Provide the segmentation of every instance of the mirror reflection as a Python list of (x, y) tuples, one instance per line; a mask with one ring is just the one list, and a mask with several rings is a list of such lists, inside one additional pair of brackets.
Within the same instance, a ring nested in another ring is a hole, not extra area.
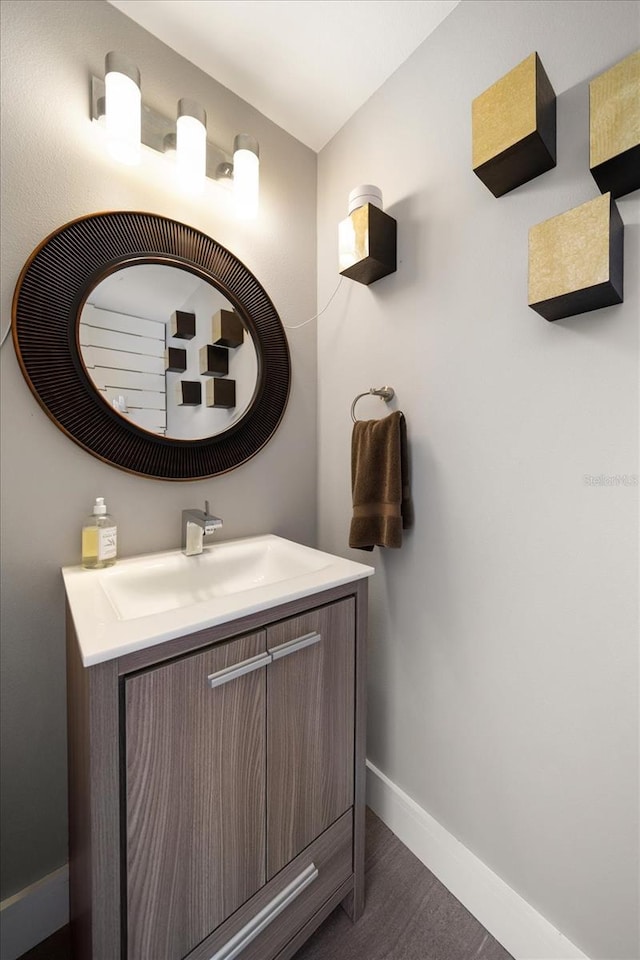
[(79, 320), (79, 345), (83, 364), (97, 391), (119, 413), (145, 431), (172, 439), (193, 440), (218, 436), (240, 420), (251, 405), (258, 384), (258, 358), (254, 342), (240, 314), (216, 287), (188, 270), (162, 264), (149, 263), (126, 266), (103, 279), (88, 295)]

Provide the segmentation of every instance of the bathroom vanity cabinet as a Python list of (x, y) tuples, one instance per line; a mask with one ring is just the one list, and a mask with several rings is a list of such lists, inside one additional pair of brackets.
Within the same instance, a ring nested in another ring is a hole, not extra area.
[(356, 921), (364, 907), (365, 648), (367, 580), (362, 579), (84, 667), (72, 620), (68, 614), (68, 657), (71, 917), (75, 960), (288, 960), (339, 902)]

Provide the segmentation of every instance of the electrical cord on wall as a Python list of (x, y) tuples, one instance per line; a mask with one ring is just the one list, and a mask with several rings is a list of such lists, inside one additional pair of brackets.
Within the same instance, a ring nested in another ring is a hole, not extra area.
[(337, 285), (323, 309), (316, 314), (316, 315), (301, 323), (296, 325), (284, 325), (286, 329), (291, 330), (299, 329), (300, 328), (319, 318), (328, 308), (336, 295), (344, 279), (345, 278), (341, 276)]
[[(329, 307), (336, 295), (345, 277), (341, 277), (337, 285), (323, 309), (315, 315), (302, 323), (295, 325), (284, 325), (286, 329), (293, 330), (298, 329), (306, 325), (319, 318)], [(11, 330), (11, 324), (10, 322), (0, 341), (0, 349), (2, 348)]]

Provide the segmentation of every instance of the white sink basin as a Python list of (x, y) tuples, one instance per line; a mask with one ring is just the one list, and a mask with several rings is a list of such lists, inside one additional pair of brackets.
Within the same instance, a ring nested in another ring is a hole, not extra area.
[(223, 542), (207, 547), (200, 556), (186, 557), (180, 550), (120, 560), (115, 566), (102, 570), (86, 570), (81, 567), (63, 568), (65, 587), (85, 667), (186, 633), (224, 622), (341, 584), (372, 575), (374, 568), (307, 547), (279, 537), (267, 535), (234, 541)]
[(100, 578), (102, 588), (111, 602), (119, 619), (126, 620), (180, 608), (275, 584), (322, 570), (331, 564), (333, 557), (277, 537), (260, 537), (210, 546), (201, 555), (189, 557), (180, 552), (140, 558), (106, 569)]

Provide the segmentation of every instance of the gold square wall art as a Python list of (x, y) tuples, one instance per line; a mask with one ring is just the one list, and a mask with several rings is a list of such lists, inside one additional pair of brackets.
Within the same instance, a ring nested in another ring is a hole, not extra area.
[(529, 260), (528, 305), (546, 319), (552, 321), (623, 302), (623, 223), (612, 195), (608, 193), (532, 227), (529, 232)]
[(556, 96), (537, 53), (534, 52), (474, 100), (472, 104), (472, 154), (473, 171), (495, 196), (499, 197), (556, 166)]
[(614, 197), (622, 196), (640, 187), (640, 51), (636, 51), (610, 69), (595, 78), (589, 85), (590, 121), (590, 170), (601, 192), (610, 191)]

